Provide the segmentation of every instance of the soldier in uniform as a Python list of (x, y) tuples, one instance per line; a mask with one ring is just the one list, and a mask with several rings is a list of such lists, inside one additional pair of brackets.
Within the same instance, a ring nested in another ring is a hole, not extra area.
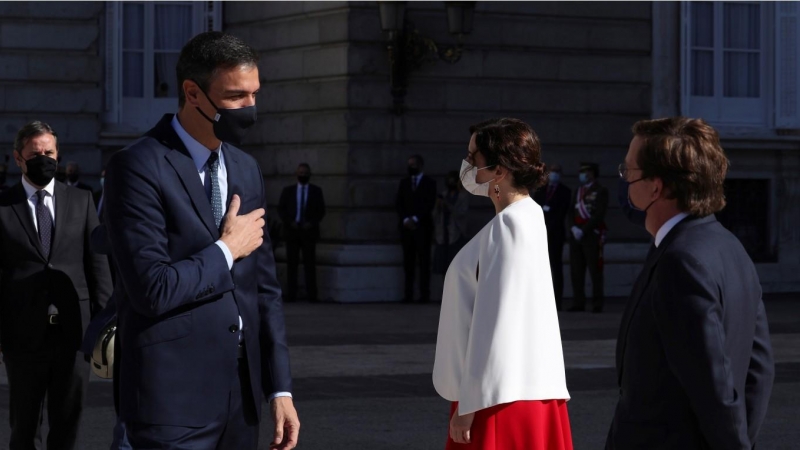
[(602, 251), (605, 240), (606, 226), (604, 221), (608, 203), (609, 196), (607, 188), (600, 185), (597, 180), (599, 170), (597, 163), (581, 163), (579, 171), (580, 186), (572, 200), (571, 216), (570, 257), (574, 303), (569, 312), (585, 311), (585, 275), (588, 268), (592, 282), (593, 292), (593, 313), (602, 313), (604, 300), (603, 277), (603, 262)]

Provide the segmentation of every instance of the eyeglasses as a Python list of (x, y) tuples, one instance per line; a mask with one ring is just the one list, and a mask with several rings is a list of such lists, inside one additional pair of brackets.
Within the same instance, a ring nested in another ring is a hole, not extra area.
[(618, 167), (618, 171), (620, 178), (625, 179), (627, 179), (627, 173), (630, 171), (640, 171), (643, 169), (637, 168), (628, 168), (625, 163), (620, 163)]

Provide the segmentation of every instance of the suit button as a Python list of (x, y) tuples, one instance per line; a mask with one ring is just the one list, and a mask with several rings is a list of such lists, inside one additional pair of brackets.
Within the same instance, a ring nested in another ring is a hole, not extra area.
[(236, 324), (229, 326), (229, 330), (231, 333), (235, 333), (239, 331), (239, 329), (238, 325), (234, 325)]
[(48, 268), (52, 268), (51, 269), (54, 267), (52, 263), (48, 263)]

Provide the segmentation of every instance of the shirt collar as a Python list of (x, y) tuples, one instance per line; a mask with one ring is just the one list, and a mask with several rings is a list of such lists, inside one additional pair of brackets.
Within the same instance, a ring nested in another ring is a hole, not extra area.
[(663, 224), (656, 234), (655, 241), (655, 246), (658, 247), (663, 240), (668, 234), (680, 221), (689, 216), (689, 213), (681, 212), (673, 217)]
[[(26, 198), (31, 198), (39, 190), (34, 186), (22, 175), (22, 184), (26, 193)], [(54, 193), (55, 179), (52, 179), (48, 185), (44, 187), (43, 191), (44, 190), (52, 197), (54, 197)]]
[[(197, 168), (198, 172), (200, 172), (206, 164), (211, 153), (211, 151), (196, 140), (184, 129), (180, 123), (176, 113), (171, 121), (171, 125), (179, 137), (186, 147)], [(220, 143), (220, 147), (215, 151), (218, 153), (219, 157), (220, 166), (224, 166), (224, 158), (222, 150), (222, 143)]]

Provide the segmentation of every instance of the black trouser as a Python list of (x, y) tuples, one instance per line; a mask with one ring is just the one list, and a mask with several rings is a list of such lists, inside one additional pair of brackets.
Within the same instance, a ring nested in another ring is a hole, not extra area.
[(11, 430), (9, 450), (32, 450), (41, 447), (41, 432), (40, 428), (43, 418), (43, 405), (46, 396), (49, 427), (47, 442), (47, 450), (72, 449), (77, 448), (78, 432), (88, 385), (90, 368), (83, 354), (71, 346), (65, 345), (66, 340), (60, 325), (48, 325), (47, 335), (42, 351), (35, 354), (13, 355), (3, 354), (9, 383), (9, 407)]
[(128, 439), (132, 448), (139, 450), (171, 449), (176, 450), (211, 449), (224, 450), (253, 450), (257, 448), (259, 431), (257, 407), (254, 403), (248, 367), (246, 358), (239, 358), (238, 375), (233, 377), (227, 408), (213, 422), (201, 427), (193, 427), (136, 423), (126, 423)]
[(287, 275), (288, 279), (287, 294), (287, 300), (295, 300), (297, 296), (298, 274), (298, 269), (300, 252), (302, 251), (306, 290), (309, 300), (313, 301), (317, 301), (316, 262), (316, 248), (317, 238), (309, 233), (301, 233), (287, 237), (286, 243), (287, 253)]
[(573, 307), (584, 308), (586, 300), (584, 289), (585, 283), (585, 275), (587, 268), (592, 281), (593, 299), (593, 308), (602, 310), (604, 302), (603, 272), (600, 266), (600, 249), (598, 236), (587, 234), (583, 235), (582, 241), (576, 241), (574, 237), (570, 237), (570, 250), (571, 272), (574, 301)]
[(564, 235), (548, 234), (548, 242), (549, 258), (555, 297), (557, 308), (560, 310), (562, 306), (564, 284), (563, 275), (563, 257)]
[(417, 262), (419, 265), (419, 276), (420, 280), (419, 289), (421, 301), (428, 301), (430, 297), (431, 257), (432, 231), (428, 228), (420, 227), (413, 231), (405, 229), (402, 230), (402, 243), (404, 260), (405, 282), (405, 286), (404, 301), (413, 301), (413, 291)]

